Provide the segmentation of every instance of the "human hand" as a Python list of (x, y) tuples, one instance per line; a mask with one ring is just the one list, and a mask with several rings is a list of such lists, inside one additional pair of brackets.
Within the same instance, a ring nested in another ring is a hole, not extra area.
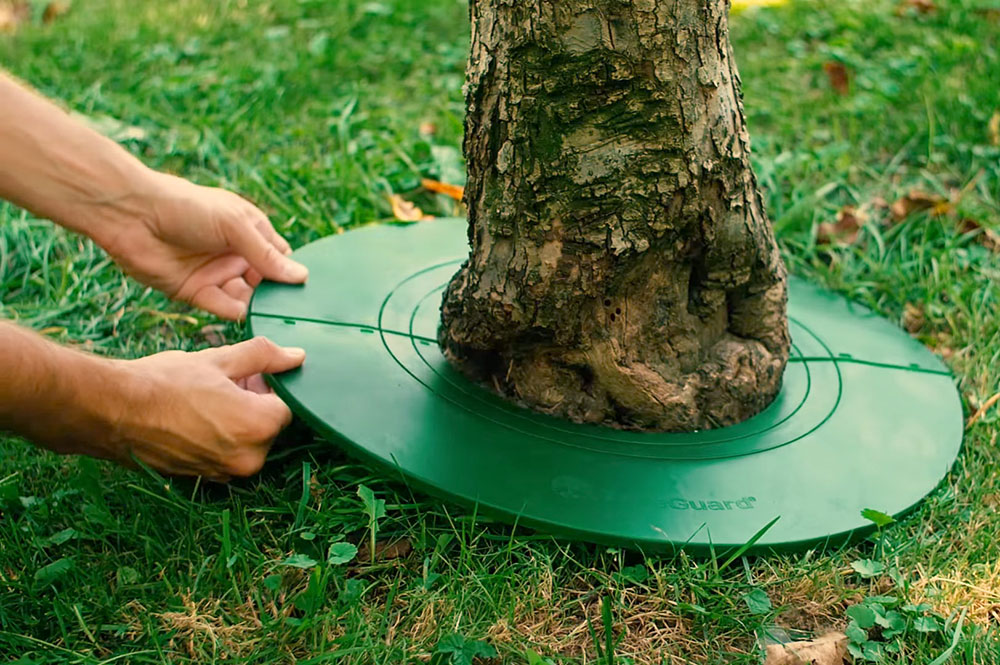
[(208, 349), (193, 353), (170, 351), (135, 360), (117, 361), (122, 372), (123, 398), (114, 415), (109, 447), (99, 451), (81, 451), (115, 459), (128, 465), (133, 457), (167, 475), (203, 477), (225, 483), (232, 477), (254, 475), (262, 467), (274, 438), (292, 420), (290, 410), (266, 385), (260, 373), (281, 373), (300, 366), (306, 355), (302, 349), (280, 347), (262, 336), (235, 345)]
[(141, 205), (131, 207), (143, 211), (137, 217), (104, 226), (92, 235), (125, 271), (140, 282), (157, 289), (174, 299), (184, 301), (226, 319), (237, 320), (244, 318), (252, 294), (263, 278), (286, 283), (303, 283), (307, 277), (307, 268), (287, 257), (291, 252), (289, 244), (277, 233), (264, 213), (243, 198), (222, 189), (200, 186), (167, 174), (149, 172), (149, 183), (144, 189)]

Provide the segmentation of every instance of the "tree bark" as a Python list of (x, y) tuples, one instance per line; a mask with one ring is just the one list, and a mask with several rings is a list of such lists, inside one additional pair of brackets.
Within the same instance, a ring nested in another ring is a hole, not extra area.
[(467, 160), (470, 258), (452, 280), (443, 298), (440, 342), (448, 358), (465, 373), (529, 407), (574, 420), (635, 429), (686, 431), (731, 425), (762, 411), (778, 392), (790, 344), (785, 316), (786, 275), (751, 167), (738, 76), (728, 40), (728, 0), (471, 0), (472, 42), (466, 85), (467, 120), (464, 149)]

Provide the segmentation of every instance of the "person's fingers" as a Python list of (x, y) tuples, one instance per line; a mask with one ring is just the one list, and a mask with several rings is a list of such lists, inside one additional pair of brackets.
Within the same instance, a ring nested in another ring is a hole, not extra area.
[(259, 272), (252, 268), (248, 268), (243, 275), (243, 278), (252, 289), (254, 289), (259, 286), (263, 279)]
[(233, 380), (240, 388), (249, 392), (260, 395), (269, 394), (273, 392), (262, 375), (258, 374)]
[(222, 470), (235, 477), (249, 477), (259, 472), (264, 464), (274, 438), (272, 436), (269, 440), (254, 448), (247, 448), (236, 453), (225, 460)]
[(289, 407), (275, 394), (271, 393), (256, 396), (256, 400), (262, 413), (263, 413), (272, 425), (268, 441), (268, 445), (278, 433), (292, 422), (293, 415)]
[(308, 271), (304, 266), (290, 259), (261, 233), (257, 225), (240, 219), (225, 226), (226, 241), (232, 248), (246, 259), (249, 264), (265, 278), (277, 281), (291, 283), (302, 283), (307, 279)]
[(292, 253), (292, 249), (290, 245), (277, 231), (266, 215), (260, 212), (255, 223), (257, 228), (271, 244), (283, 254), (287, 256)]
[(248, 445), (226, 459), (221, 470), (233, 476), (244, 477), (256, 474), (262, 467), (274, 440), (281, 431), (291, 423), (292, 417), (290, 409), (274, 394), (255, 396), (254, 407), (257, 423), (253, 440), (245, 441)]
[(270, 394), (273, 392), (262, 375), (258, 374), (240, 379), (238, 383), (243, 389), (256, 394), (263, 395)]
[(227, 319), (240, 320), (245, 315), (246, 305), (249, 301), (249, 296), (235, 290), (231, 294), (219, 289), (219, 285), (225, 285), (235, 278), (240, 278), (249, 269), (249, 265), (244, 258), (236, 255), (226, 255), (214, 259), (201, 266), (189, 276), (177, 291), (174, 297)]
[(201, 288), (186, 300), (196, 307), (227, 320), (240, 321), (246, 316), (248, 301), (235, 297), (221, 288), (213, 285)]
[(227, 254), (216, 257), (197, 268), (179, 289), (178, 294), (182, 299), (186, 289), (195, 290), (205, 285), (221, 285), (235, 277), (240, 277), (251, 268), (246, 259), (236, 254)]
[(265, 337), (257, 337), (234, 345), (205, 350), (199, 353), (206, 354), (231, 379), (241, 379), (255, 374), (284, 372), (300, 366), (305, 359), (305, 350), (294, 347), (280, 347)]
[(244, 277), (235, 277), (221, 286), (221, 289), (228, 295), (234, 299), (242, 302), (248, 304), (253, 293), (253, 288), (245, 281)]

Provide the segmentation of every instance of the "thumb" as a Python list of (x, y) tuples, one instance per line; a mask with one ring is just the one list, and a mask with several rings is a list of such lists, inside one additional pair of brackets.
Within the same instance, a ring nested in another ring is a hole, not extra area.
[[(304, 283), (308, 275), (308, 271), (306, 267), (288, 257), (261, 233), (259, 229), (260, 224), (245, 218), (236, 223), (229, 224), (226, 228), (226, 241), (238, 253), (263, 277), (275, 281), (290, 283)], [(263, 213), (258, 213), (262, 218)]]
[(305, 349), (294, 347), (281, 347), (265, 337), (257, 337), (234, 345), (205, 350), (199, 353), (205, 354), (230, 378), (235, 380), (263, 373), (272, 374), (284, 372), (301, 366), (305, 359)]

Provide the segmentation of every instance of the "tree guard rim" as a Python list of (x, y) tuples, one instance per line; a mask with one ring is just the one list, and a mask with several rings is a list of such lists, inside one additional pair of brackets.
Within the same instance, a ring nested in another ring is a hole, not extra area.
[(913, 507), (945, 478), (960, 450), (963, 433), (962, 403), (947, 366), (903, 331), (862, 306), (795, 278), (790, 279), (789, 313), (794, 346), (781, 394), (764, 412), (737, 426), (691, 433), (641, 433), (573, 423), (518, 407), (467, 381), (443, 359), (435, 341), (435, 317), (444, 281), (468, 253), (464, 220), (454, 218), (404, 226), (376, 226), (318, 240), (292, 255), (311, 270), (305, 287), (264, 283), (249, 307), (248, 330), (283, 345), (305, 347), (308, 359), (302, 369), (269, 378), (277, 393), (319, 434), (385, 470), (386, 476), (519, 525), (570, 538), (658, 552), (681, 548), (700, 553), (743, 545), (774, 518), (779, 519), (755, 544), (752, 551), (789, 550), (851, 541), (874, 528), (860, 513), (868, 508), (899, 516)]

